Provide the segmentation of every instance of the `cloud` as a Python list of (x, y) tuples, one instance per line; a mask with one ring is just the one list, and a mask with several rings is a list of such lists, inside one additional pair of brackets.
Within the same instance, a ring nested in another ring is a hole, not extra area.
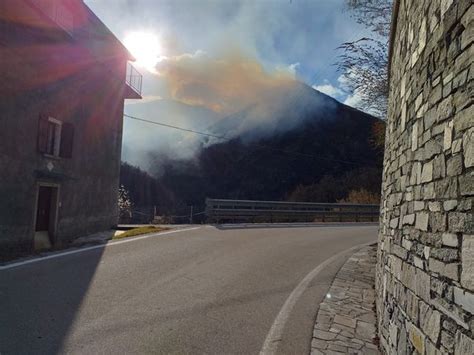
[[(365, 110), (362, 100), (362, 94), (358, 89), (352, 92), (349, 88), (348, 77), (341, 75), (337, 78), (338, 86), (332, 85), (328, 80), (324, 80), (324, 83), (320, 85), (313, 85), (312, 88), (332, 97), (342, 102), (346, 105), (356, 108), (356, 109)], [(376, 113), (369, 110), (368, 113), (370, 114), (374, 114)], [(350, 76), (354, 74), (349, 74)]]
[(360, 108), (361, 102), (362, 104), (362, 99), (360, 94), (356, 92), (354, 92), (354, 93), (346, 97), (346, 98), (343, 103), (349, 106), (356, 108)]
[(298, 67), (300, 67), (300, 63), (299, 62), (295, 62), (297, 63), (290, 64), (288, 67), (289, 72), (295, 76), (295, 78), (297, 73)]
[[(359, 89), (358, 91), (357, 89), (351, 93), (347, 95), (343, 102), (345, 104), (352, 107), (359, 109), (363, 109), (362, 104), (362, 94)], [(347, 76), (343, 75), (340, 75), (337, 79), (339, 83), (341, 88), (346, 92), (350, 92), (349, 88), (348, 90), (349, 85)], [(349, 73), (349, 76), (355, 75), (353, 73)], [(367, 112), (370, 113), (372, 112)]]
[(337, 98), (343, 95), (344, 93), (342, 90), (328, 83), (327, 84), (319, 85), (313, 85), (312, 87), (316, 90), (321, 92), (334, 98)]

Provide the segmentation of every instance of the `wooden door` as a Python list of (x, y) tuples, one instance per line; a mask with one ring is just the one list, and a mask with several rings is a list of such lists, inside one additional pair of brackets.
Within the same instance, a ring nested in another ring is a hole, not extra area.
[(49, 231), (52, 204), (53, 188), (45, 186), (40, 186), (38, 194), (37, 215), (36, 222), (36, 231)]

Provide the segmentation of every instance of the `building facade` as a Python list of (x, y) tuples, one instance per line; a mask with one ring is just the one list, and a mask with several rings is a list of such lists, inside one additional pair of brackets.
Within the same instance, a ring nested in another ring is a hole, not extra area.
[(8, 0), (0, 2), (0, 246), (0, 254), (8, 255), (17, 250), (28, 251), (62, 245), (77, 237), (111, 228), (118, 222), (117, 197), (120, 164), (124, 99), (140, 99), (141, 77), (130, 65), (131, 56), (120, 42), (81, 0)]
[(378, 325), (381, 348), (385, 353), (394, 354), (418, 353), (423, 354), (474, 354), (474, 231), (473, 216), (474, 194), (474, 145), (473, 68), (474, 8), (472, 0), (395, 0), (390, 55), (390, 87), (386, 147), (382, 190), (383, 198), (376, 278)]

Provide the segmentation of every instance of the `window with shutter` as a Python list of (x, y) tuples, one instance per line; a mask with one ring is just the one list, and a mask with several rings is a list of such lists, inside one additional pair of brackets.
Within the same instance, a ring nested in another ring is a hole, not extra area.
[(74, 127), (71, 123), (65, 122), (67, 123), (63, 123), (61, 133), (61, 135), (60, 156), (64, 158), (71, 158), (72, 156), (73, 145), (74, 135)]
[(38, 150), (39, 152), (49, 156), (59, 157), (60, 155), (61, 148), (63, 145), (61, 141), (62, 137), (63, 123), (53, 117), (41, 116), (39, 120), (38, 139)]

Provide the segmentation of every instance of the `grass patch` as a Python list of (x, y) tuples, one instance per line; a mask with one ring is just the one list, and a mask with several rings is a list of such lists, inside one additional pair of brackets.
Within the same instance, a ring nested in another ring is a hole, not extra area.
[(144, 234), (153, 233), (164, 231), (169, 229), (170, 228), (160, 227), (150, 226), (146, 226), (144, 227), (140, 227), (131, 229), (119, 234), (113, 236), (112, 238), (113, 240), (131, 237), (140, 235)]

